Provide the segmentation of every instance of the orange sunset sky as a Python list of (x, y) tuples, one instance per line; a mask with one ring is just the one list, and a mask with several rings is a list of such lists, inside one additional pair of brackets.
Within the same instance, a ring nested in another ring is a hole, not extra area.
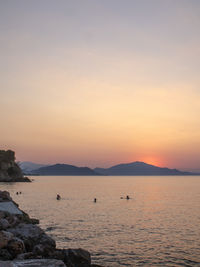
[(56, 1), (48, 0), (38, 1), (0, 1), (0, 126), (0, 149), (11, 149), (16, 151), (17, 160), (41, 163), (67, 163), (79, 166), (106, 167), (123, 162), (129, 162), (138, 160), (157, 165), (183, 169), (200, 169), (200, 15), (200, 1), (172, 0), (165, 1), (151, 0), (114, 0)]

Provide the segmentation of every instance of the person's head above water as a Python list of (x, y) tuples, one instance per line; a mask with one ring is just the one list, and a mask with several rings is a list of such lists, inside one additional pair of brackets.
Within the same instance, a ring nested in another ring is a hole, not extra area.
[(61, 197), (58, 193), (56, 199), (57, 197), (57, 200), (61, 199)]

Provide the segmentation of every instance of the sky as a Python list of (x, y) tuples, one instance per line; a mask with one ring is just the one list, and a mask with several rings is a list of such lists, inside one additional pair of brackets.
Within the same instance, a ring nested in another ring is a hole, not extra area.
[(0, 0), (0, 149), (14, 149), (18, 161), (31, 161), (39, 163), (67, 163), (79, 166), (106, 167), (123, 162), (142, 161), (160, 166), (184, 169), (200, 169), (200, 15), (200, 0), (194, 0), (75, 0), (29, 0)]

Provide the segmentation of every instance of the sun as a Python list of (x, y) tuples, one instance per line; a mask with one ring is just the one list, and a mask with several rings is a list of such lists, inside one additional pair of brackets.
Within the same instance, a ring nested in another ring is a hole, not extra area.
[(163, 162), (162, 159), (161, 159), (157, 157), (149, 156), (145, 156), (147, 157), (143, 157), (141, 161), (142, 161), (148, 164), (154, 165), (159, 167), (163, 166)]

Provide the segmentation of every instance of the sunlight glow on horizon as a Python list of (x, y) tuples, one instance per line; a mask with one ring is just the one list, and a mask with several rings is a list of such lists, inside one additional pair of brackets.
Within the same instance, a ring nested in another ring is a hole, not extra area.
[(141, 161), (162, 167), (181, 168), (200, 168), (200, 81), (199, 77), (200, 39), (199, 33), (200, 23), (200, 3), (193, 0), (181, 2), (177, 0), (164, 2), (154, 0), (142, 1), (127, 1), (126, 5), (117, 0), (106, 1), (86, 0), (84, 4), (80, 1), (43, 1), (37, 4), (33, 1), (20, 0), (19, 4), (12, 0), (0, 3), (1, 42), (0, 83), (1, 96), (0, 101), (1, 149), (11, 149), (16, 151), (17, 160), (44, 163), (66, 163), (80, 166), (99, 167), (107, 167), (124, 162)]

